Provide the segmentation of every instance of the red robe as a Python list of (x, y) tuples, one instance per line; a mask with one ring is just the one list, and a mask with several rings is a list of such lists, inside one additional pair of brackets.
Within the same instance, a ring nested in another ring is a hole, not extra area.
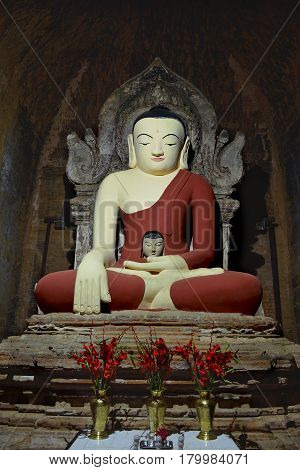
[[(164, 255), (181, 255), (190, 269), (209, 266), (214, 259), (215, 211), (215, 197), (212, 188), (206, 179), (199, 175), (181, 169), (167, 187), (158, 201), (148, 208), (129, 214), (120, 209), (124, 227), (125, 240), (120, 259), (113, 266), (122, 268), (124, 260), (146, 261), (141, 255), (143, 236), (148, 231), (159, 231), (164, 237)], [(261, 284), (257, 278), (249, 274), (229, 271), (222, 274), (210, 276), (202, 276), (175, 281), (170, 288), (171, 298), (177, 309), (189, 311), (202, 311), (226, 313), (239, 313), (251, 315), (255, 314), (262, 298)], [(46, 275), (39, 281), (35, 293), (38, 304), (43, 312), (73, 311), (73, 299), (76, 274), (75, 269)], [(110, 310), (118, 310), (137, 309), (143, 297), (145, 288), (144, 280), (138, 276), (107, 271), (109, 289), (112, 301), (109, 305)], [(192, 251), (189, 250), (192, 241)]]

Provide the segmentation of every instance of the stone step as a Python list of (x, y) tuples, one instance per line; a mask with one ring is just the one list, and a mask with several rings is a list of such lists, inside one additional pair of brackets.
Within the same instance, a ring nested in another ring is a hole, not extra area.
[(269, 334), (282, 335), (282, 330), (280, 324), (269, 317), (254, 316), (250, 316), (238, 314), (198, 312), (168, 311), (153, 312), (141, 310), (137, 311), (116, 311), (109, 314), (104, 313), (97, 315), (84, 315), (69, 313), (51, 313), (44, 315), (33, 315), (27, 320), (28, 330), (57, 329), (67, 327), (86, 327), (86, 328), (111, 325), (119, 326), (130, 325), (142, 325), (175, 326), (192, 325), (209, 332), (212, 328), (220, 333), (231, 332), (240, 335), (243, 331), (247, 334), (258, 332)]
[[(0, 426), (0, 447), (7, 449), (33, 449), (63, 450), (70, 443), (77, 433), (77, 430), (71, 430), (65, 429), (52, 431), (54, 429), (25, 427), (16, 428), (12, 426)], [(241, 449), (264, 449), (269, 450), (299, 449), (300, 445), (300, 429), (289, 429), (287, 435), (287, 429), (261, 432), (263, 431), (247, 431), (247, 432), (235, 430), (231, 431), (232, 435), (239, 444)]]
[[(91, 424), (89, 401), (91, 393), (91, 383), (86, 372), (66, 356), (70, 351), (81, 349), (83, 342), (88, 342), (92, 330), (94, 339), (115, 336), (127, 330), (122, 341), (129, 351), (137, 351), (132, 327), (141, 340), (148, 339), (151, 329), (157, 337), (163, 337), (170, 346), (186, 343), (190, 338), (192, 333), (202, 349), (207, 349), (213, 332), (213, 342), (239, 352), (240, 362), (232, 365), (234, 370), (230, 377), (232, 384), (220, 384), (216, 390), (217, 403), (215, 425), (217, 430), (234, 433), (246, 448), (294, 448), (300, 437), (295, 431), (300, 427), (300, 368), (300, 347), (282, 336), (280, 325), (267, 317), (251, 317), (235, 314), (212, 314), (205, 312), (153, 312), (145, 311), (123, 312), (97, 315), (75, 315), (71, 313), (56, 313), (44, 315), (36, 315), (28, 319), (27, 329), (22, 335), (6, 338), (0, 345), (0, 443), (6, 448), (65, 448), (77, 431)], [(147, 428), (147, 415), (145, 405), (148, 395), (147, 384), (139, 372), (133, 369), (131, 362), (127, 359), (120, 368), (116, 380), (111, 386), (110, 393), (113, 407), (110, 420), (115, 426), (131, 428)], [(186, 363), (179, 358), (174, 358), (173, 371), (166, 384), (166, 398), (169, 405), (166, 422), (170, 429), (197, 429), (198, 425), (193, 404), (196, 394)], [(282, 439), (282, 432), (291, 433), (292, 439)], [(8, 442), (7, 437), (12, 429), (16, 431)]]

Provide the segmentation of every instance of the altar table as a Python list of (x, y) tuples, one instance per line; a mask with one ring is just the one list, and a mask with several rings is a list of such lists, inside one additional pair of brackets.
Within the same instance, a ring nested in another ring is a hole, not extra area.
[[(137, 450), (134, 441), (138, 442), (138, 435), (141, 439), (146, 438), (148, 431), (146, 430), (123, 430), (113, 432), (105, 439), (97, 440), (89, 439), (88, 432), (79, 432), (67, 448), (69, 450)], [(177, 450), (181, 449), (186, 450), (235, 450), (240, 449), (230, 435), (226, 434), (219, 434), (215, 440), (206, 441), (197, 439), (196, 437), (199, 433), (199, 431), (187, 431), (183, 433), (184, 437), (183, 447), (179, 445), (178, 438), (183, 434), (174, 433), (167, 438), (173, 442), (173, 449)]]

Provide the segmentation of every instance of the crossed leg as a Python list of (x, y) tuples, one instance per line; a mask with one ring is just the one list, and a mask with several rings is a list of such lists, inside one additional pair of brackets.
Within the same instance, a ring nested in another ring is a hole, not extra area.
[(256, 276), (245, 273), (230, 271), (224, 271), (223, 275), (207, 277), (207, 276), (179, 280), (173, 283), (170, 289), (170, 294), (176, 308), (179, 310), (194, 311), (192, 310), (220, 313), (239, 313), (247, 315), (255, 315), (262, 299), (262, 290), (260, 282)]
[[(48, 274), (41, 279), (37, 284), (35, 291), (36, 300), (43, 313), (58, 312), (73, 312), (73, 304), (76, 276), (78, 271), (74, 270), (69, 270), (65, 271), (61, 271)], [(124, 310), (137, 309), (144, 295), (145, 285), (143, 279), (137, 276), (130, 276), (108, 271), (108, 285), (112, 301), (109, 305), (109, 310)]]
[[(225, 313), (240, 313), (248, 315), (254, 315), (258, 308), (262, 297), (262, 292), (259, 280), (254, 276), (244, 273), (229, 271), (214, 273), (220, 275), (197, 275), (197, 270), (189, 271), (184, 274), (168, 271), (161, 275), (153, 275), (149, 273), (121, 271), (117, 269), (108, 269), (108, 285), (112, 300), (109, 306), (110, 310), (163, 309), (175, 308), (179, 310), (192, 311), (203, 311)], [(49, 274), (45, 276), (38, 282), (35, 292), (36, 299), (40, 308), (44, 313), (55, 312), (73, 312), (73, 299), (77, 270), (69, 270)], [(168, 283), (162, 284), (163, 278), (168, 279)], [(206, 274), (203, 269), (202, 274)]]

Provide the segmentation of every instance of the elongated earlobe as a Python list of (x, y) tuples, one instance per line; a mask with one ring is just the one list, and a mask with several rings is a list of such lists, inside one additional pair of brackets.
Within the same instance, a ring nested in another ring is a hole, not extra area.
[(129, 160), (129, 168), (135, 168), (137, 164), (136, 156), (133, 141), (133, 136), (134, 135), (130, 134), (128, 136), (128, 142)]
[(182, 169), (188, 169), (188, 154), (190, 143), (190, 138), (187, 136), (183, 147), (180, 155), (179, 164), (179, 168)]

